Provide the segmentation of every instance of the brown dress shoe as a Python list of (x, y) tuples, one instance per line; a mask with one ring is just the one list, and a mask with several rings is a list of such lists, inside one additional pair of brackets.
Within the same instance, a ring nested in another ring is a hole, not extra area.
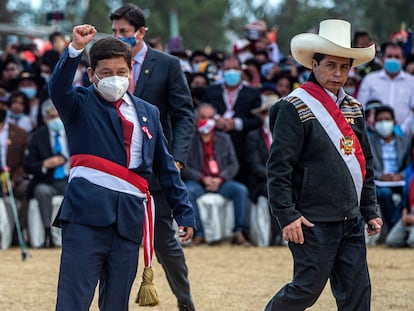
[(235, 232), (232, 243), (236, 245), (245, 246), (249, 246), (251, 245), (245, 237), (243, 233), (239, 231), (237, 232)]
[(205, 243), (206, 242), (204, 237), (200, 236), (195, 236), (197, 237), (193, 237), (192, 240), (191, 245), (197, 246)]

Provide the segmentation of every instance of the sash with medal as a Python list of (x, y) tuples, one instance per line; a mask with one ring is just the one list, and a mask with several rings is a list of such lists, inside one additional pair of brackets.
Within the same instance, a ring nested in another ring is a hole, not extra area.
[(300, 98), (312, 112), (325, 131), (348, 168), (353, 180), (358, 199), (358, 203), (360, 203), (363, 184), (365, 177), (365, 159), (362, 148), (358, 139), (339, 108), (329, 95), (319, 86), (312, 82), (306, 82), (292, 92), (291, 95)]

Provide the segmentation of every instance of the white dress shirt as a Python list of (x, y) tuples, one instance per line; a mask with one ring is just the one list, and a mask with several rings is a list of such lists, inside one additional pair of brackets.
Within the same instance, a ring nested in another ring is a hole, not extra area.
[(400, 126), (406, 135), (411, 136), (414, 132), (413, 119), (414, 97), (414, 76), (410, 75), (403, 71), (401, 71), (397, 76), (392, 79), (386, 74), (385, 70), (379, 70), (371, 73), (365, 76), (362, 81), (358, 93), (358, 99), (364, 107), (368, 101), (373, 99), (380, 100), (384, 105), (392, 107), (394, 111), (396, 121)]

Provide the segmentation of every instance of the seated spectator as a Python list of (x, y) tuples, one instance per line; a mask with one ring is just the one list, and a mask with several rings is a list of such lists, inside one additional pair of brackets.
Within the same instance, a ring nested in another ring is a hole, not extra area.
[(289, 95), (289, 93), (293, 91), (293, 79), (285, 75), (279, 75), (274, 78), (276, 91), (279, 96), (280, 97), (284, 97), (288, 95)]
[[(374, 176), (375, 180), (385, 182), (399, 182), (404, 180), (405, 169), (410, 162), (410, 145), (409, 141), (406, 137), (395, 135), (393, 131), (395, 123), (395, 119), (393, 109), (387, 106), (377, 107), (375, 113), (375, 133), (369, 136), (369, 139), (374, 160)], [(380, 206), (383, 218), (388, 230), (391, 230), (400, 217), (398, 209), (393, 200), (393, 193), (402, 194), (402, 186), (391, 186), (376, 186), (377, 200)]]
[(5, 89), (9, 92), (13, 91), (15, 87), (15, 81), (22, 70), (23, 67), (17, 57), (10, 57), (10, 58), (6, 60), (1, 68), (0, 77), (0, 87), (4, 88)]
[[(21, 128), (13, 124), (9, 123), (6, 117), (7, 111), (3, 106), (0, 110), (0, 151), (1, 159), (0, 163), (2, 175), (0, 179), (1, 184), (0, 191), (1, 196), (5, 196), (9, 195), (9, 190), (6, 177), (3, 170), (8, 169), (12, 189), (14, 197), (18, 202), (15, 203), (18, 210), (18, 216), (22, 231), (25, 232), (27, 229), (27, 210), (28, 204), (26, 195), (28, 183), (27, 175), (24, 168), (24, 160), (25, 152), (29, 142), (28, 134)], [(17, 241), (17, 234), (14, 240)]]
[(351, 96), (356, 97), (357, 95), (357, 91), (359, 82), (357, 78), (356, 78), (354, 74), (353, 76), (349, 76), (344, 86), (343, 87), (343, 91), (344, 89), (345, 93)]
[(190, 200), (194, 208), (197, 228), (196, 229), (192, 243), (195, 245), (204, 243), (204, 234), (197, 203), (197, 199), (207, 192), (212, 192), (217, 193), (228, 199), (233, 201), (235, 217), (234, 236), (233, 243), (237, 245), (248, 245), (246, 237), (248, 233), (248, 210), (249, 206), (248, 191), (246, 187), (242, 184), (233, 180), (239, 168), (237, 158), (230, 137), (226, 134), (221, 132), (215, 131), (215, 119), (216, 111), (212, 105), (203, 103), (196, 108), (196, 116), (197, 132), (193, 137), (189, 152), (189, 157), (187, 161), (187, 165), (182, 171), (182, 176), (186, 184)]
[(9, 123), (14, 124), (25, 130), (28, 134), (33, 130), (33, 125), (29, 115), (30, 113), (30, 106), (29, 99), (24, 92), (20, 91), (15, 91), (10, 95), (9, 102), (9, 106), (7, 118)]
[(25, 162), (27, 172), (34, 176), (29, 185), (29, 195), (33, 194), (34, 198), (38, 201), (40, 212), (45, 230), (45, 247), (53, 247), (54, 245), (51, 234), (52, 200), (53, 196), (58, 195), (64, 195), (68, 183), (69, 167), (68, 158), (69, 160), (69, 154), (65, 131), (61, 120), (55, 107), (49, 98), (42, 106), (42, 113), (46, 126), (41, 127), (32, 134)]
[[(259, 196), (262, 196), (268, 199), (266, 163), (269, 155), (269, 149), (272, 142), (272, 134), (269, 128), (269, 113), (270, 107), (280, 98), (276, 95), (269, 95), (265, 96), (262, 96), (262, 106), (251, 111), (262, 120), (262, 127), (258, 129), (253, 130), (248, 133), (246, 141), (246, 160), (247, 166), (250, 176), (248, 185), (251, 202), (257, 203)], [(282, 240), (281, 231), (279, 225), (274, 217), (271, 217), (272, 222), (271, 227), (271, 245), (282, 245)]]
[(34, 129), (37, 125), (37, 118), (39, 106), (39, 94), (45, 82), (43, 78), (39, 75), (34, 74), (30, 72), (24, 71), (19, 76), (17, 79), (17, 90), (24, 92), (29, 99), (30, 107), (30, 118)]
[(365, 119), (368, 135), (370, 135), (375, 132), (375, 112), (376, 108), (384, 106), (380, 100), (373, 99), (373, 100), (368, 101), (365, 107)]
[[(223, 75), (224, 79), (223, 83), (208, 86), (204, 97), (203, 102), (211, 103), (217, 111), (216, 122), (216, 128), (229, 134), (233, 143), (240, 168), (245, 168), (245, 142), (247, 133), (252, 130), (261, 126), (260, 121), (256, 116), (251, 113), (251, 110), (260, 106), (261, 100), (259, 89), (246, 86), (242, 82), (242, 67), (238, 59), (233, 56), (228, 56), (223, 63)], [(240, 169), (234, 179), (246, 185), (249, 178), (245, 169)]]
[(209, 85), (209, 81), (207, 77), (204, 74), (200, 73), (193, 73), (190, 77), (189, 81), (189, 85), (191, 92), (194, 107), (196, 107), (200, 104), (202, 99), (204, 96), (206, 91), (206, 87)]
[(406, 170), (406, 183), (404, 187), (403, 194), (404, 201), (405, 203), (402, 209), (401, 218), (390, 231), (386, 239), (386, 245), (390, 247), (414, 247), (414, 185), (412, 177), (414, 173), (414, 168), (412, 163)]

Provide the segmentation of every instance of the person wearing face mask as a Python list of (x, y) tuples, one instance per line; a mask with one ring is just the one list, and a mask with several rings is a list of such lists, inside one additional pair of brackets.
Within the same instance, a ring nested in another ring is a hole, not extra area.
[(21, 91), (13, 91), (10, 95), (8, 102), (9, 108), (7, 112), (7, 116), (8, 122), (16, 125), (20, 127), (29, 133), (33, 130), (33, 125), (31, 120), (29, 116), (30, 110), (30, 106), (29, 99), (26, 94)]
[(375, 109), (375, 132), (369, 136), (369, 139), (374, 160), (374, 177), (377, 181), (376, 189), (377, 199), (381, 209), (382, 215), (389, 232), (400, 217), (400, 210), (393, 200), (393, 194), (397, 194), (401, 195), (402, 189), (401, 182), (404, 181), (405, 171), (410, 162), (410, 142), (408, 138), (403, 136), (395, 135), (394, 130), (395, 125), (394, 110), (388, 106), (380, 106)]
[(358, 99), (364, 107), (369, 100), (373, 98), (379, 99), (394, 109), (396, 123), (399, 124), (402, 130), (406, 136), (411, 137), (414, 133), (414, 129), (413, 125), (414, 121), (413, 115), (414, 103), (414, 76), (407, 73), (402, 69), (405, 62), (403, 48), (399, 43), (386, 43), (381, 46), (383, 66), (382, 70), (372, 72), (368, 74), (362, 79), (358, 92)]
[[(3, 173), (7, 166), (9, 173), (14, 197), (17, 201), (18, 216), (24, 239), (27, 238), (27, 209), (28, 205), (26, 193), (27, 193), (28, 177), (24, 167), (24, 157), (29, 141), (29, 136), (22, 128), (9, 122), (7, 118), (7, 111), (4, 107), (0, 107), (0, 165), (2, 174), (0, 192), (0, 196), (3, 197), (9, 195), (6, 180), (4, 177)], [(11, 232), (10, 236), (12, 239), (7, 242), (13, 244), (13, 240), (17, 246), (17, 236), (15, 231), (15, 238)], [(13, 215), (9, 204), (6, 204), (6, 208), (10, 208), (10, 211), (9, 215)], [(4, 235), (1, 239), (5, 239)], [(13, 221), (11, 218), (9, 221)]]
[(235, 178), (238, 181), (247, 185), (248, 181), (245, 158), (245, 146), (246, 136), (248, 132), (261, 126), (260, 119), (251, 112), (251, 110), (259, 107), (261, 103), (260, 91), (259, 89), (246, 86), (242, 84), (242, 70), (240, 62), (236, 56), (228, 56), (223, 63), (223, 75), (224, 79), (223, 83), (208, 86), (202, 101), (211, 103), (217, 111), (216, 128), (219, 130), (230, 134), (236, 153), (240, 168)]
[(25, 165), (27, 172), (33, 176), (30, 182), (28, 191), (30, 199), (32, 197), (37, 200), (42, 221), (45, 232), (45, 241), (42, 247), (54, 247), (55, 245), (51, 232), (52, 213), (53, 207), (52, 200), (53, 196), (60, 195), (64, 195), (67, 187), (70, 167), (69, 166), (69, 152), (65, 129), (56, 109), (51, 100), (49, 99), (42, 104), (42, 114), (45, 125), (35, 130), (32, 134), (25, 161)]
[[(169, 149), (175, 160), (177, 166), (180, 170), (185, 166), (194, 126), (194, 109), (191, 95), (186, 78), (182, 71), (179, 58), (154, 49), (147, 45), (144, 40), (147, 30), (144, 12), (136, 6), (131, 4), (127, 4), (110, 13), (109, 18), (112, 24), (112, 30), (114, 36), (129, 44), (132, 48), (133, 65), (131, 77), (130, 91), (136, 96), (156, 106), (160, 112), (160, 120), (169, 145)], [(188, 277), (188, 268), (185, 261), (184, 253), (180, 244), (175, 237), (176, 232), (171, 214), (171, 208), (165, 199), (156, 175), (150, 183), (150, 189), (153, 194), (157, 206), (155, 217), (155, 253), (165, 272), (170, 286), (177, 299), (179, 311), (191, 311), (195, 310)]]
[(132, 52), (130, 46), (111, 36), (96, 41), (89, 49), (90, 66), (87, 70), (91, 85), (74, 87), (72, 81), (86, 47), (93, 39), (97, 32), (94, 26), (86, 24), (73, 27), (73, 40), (62, 55), (49, 81), (50, 96), (57, 109), (66, 129), (71, 168), (68, 186), (55, 224), (62, 226), (62, 248), (56, 310), (89, 310), (96, 288), (99, 281), (99, 310), (128, 310), (130, 293), (136, 275), (140, 245), (144, 245), (144, 281), (136, 301), (141, 305), (156, 305), (159, 301), (152, 283), (152, 256), (154, 249), (154, 212), (158, 207), (154, 202), (148, 185), (152, 174), (159, 176), (160, 186), (178, 226), (178, 233), (182, 242), (192, 239), (194, 225), (194, 214), (187, 193), (164, 136), (159, 111), (156, 107), (128, 92)]
[(29, 99), (30, 107), (30, 113), (29, 115), (34, 128), (37, 127), (37, 118), (39, 111), (39, 92), (42, 88), (45, 83), (44, 78), (36, 74), (29, 72), (23, 71), (25, 72), (21, 72), (17, 79), (17, 89), (22, 92), (26, 94)]
[(203, 103), (196, 108), (196, 119), (197, 133), (194, 135), (191, 143), (187, 165), (182, 171), (182, 176), (185, 182), (191, 202), (194, 208), (197, 227), (191, 244), (198, 245), (205, 242), (203, 225), (200, 217), (197, 203), (197, 199), (207, 192), (217, 193), (228, 199), (233, 201), (235, 222), (233, 230), (234, 234), (233, 240), (233, 244), (238, 245), (247, 245), (249, 244), (245, 237), (248, 232), (248, 209), (249, 201), (247, 188), (241, 183), (233, 180), (239, 168), (233, 145), (228, 134), (220, 132), (215, 130), (216, 124), (215, 118), (216, 112), (215, 108), (211, 104)]

